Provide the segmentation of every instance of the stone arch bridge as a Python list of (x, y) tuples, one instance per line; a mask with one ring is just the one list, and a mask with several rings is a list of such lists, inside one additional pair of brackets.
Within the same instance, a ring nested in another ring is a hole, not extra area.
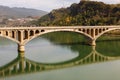
[(49, 33), (52, 32), (61, 31), (65, 31), (76, 32), (82, 34), (88, 38), (85, 39), (87, 39), (89, 44), (95, 46), (96, 44), (96, 39), (98, 38), (105, 33), (110, 31), (120, 29), (120, 25), (116, 26), (57, 26), (51, 27), (53, 26), (47, 27), (0, 27), (0, 36), (3, 37), (7, 38), (17, 43), (18, 45), (18, 51), (23, 52), (25, 51), (25, 47), (24, 47), (26, 43), (35, 38), (43, 34)]

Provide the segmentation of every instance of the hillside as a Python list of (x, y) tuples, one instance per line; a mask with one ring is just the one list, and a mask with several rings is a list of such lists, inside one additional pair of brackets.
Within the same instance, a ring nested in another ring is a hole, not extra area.
[(77, 4), (75, 3), (71, 5), (71, 6), (67, 8), (63, 8), (54, 10), (48, 14), (39, 19), (36, 23), (36, 25), (47, 26), (54, 25), (65, 26), (70, 25), (68, 26), (79, 25), (93, 25), (91, 26), (96, 25), (120, 25), (120, 4), (106, 4), (102, 2), (90, 1), (79, 1), (81, 2)]
[(12, 8), (4, 6), (0, 6), (0, 18), (20, 18), (30, 16), (42, 16), (46, 14), (47, 14), (47, 12), (40, 10), (33, 9), (25, 8), (18, 8), (16, 7)]

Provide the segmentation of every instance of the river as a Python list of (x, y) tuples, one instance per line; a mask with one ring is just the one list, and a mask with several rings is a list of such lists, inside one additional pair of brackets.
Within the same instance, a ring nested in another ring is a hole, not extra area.
[[(86, 42), (83, 36), (79, 34), (75, 33), (63, 32), (58, 32), (54, 33), (51, 33), (40, 36), (37, 38), (32, 40), (28, 43), (26, 44), (25, 49), (25, 57), (21, 59), (18, 55), (17, 48), (17, 44), (5, 38), (0, 37), (0, 80), (119, 80), (120, 78), (119, 74), (120, 74), (120, 47), (120, 37), (116, 36), (118, 37), (112, 36), (114, 37), (108, 36), (102, 36), (96, 41), (97, 45), (93, 47), (86, 44)], [(27, 66), (28, 62), (31, 66)], [(16, 64), (18, 66), (15, 68)], [(20, 64), (21, 65), (23, 66), (21, 68)]]

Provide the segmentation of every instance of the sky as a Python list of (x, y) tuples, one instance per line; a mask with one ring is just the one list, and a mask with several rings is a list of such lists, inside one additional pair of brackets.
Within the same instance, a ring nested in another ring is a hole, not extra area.
[[(0, 5), (12, 7), (21, 7), (30, 8), (42, 10), (49, 12), (54, 9), (60, 8), (63, 7), (67, 7), (71, 5), (73, 3), (78, 3), (81, 1), (79, 0), (0, 0)], [(108, 4), (116, 4), (120, 3), (120, 0), (92, 0), (95, 1), (101, 1)]]

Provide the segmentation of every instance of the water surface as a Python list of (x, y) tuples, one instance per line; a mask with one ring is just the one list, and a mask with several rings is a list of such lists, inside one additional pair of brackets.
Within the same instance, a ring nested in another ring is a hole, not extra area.
[(0, 72), (6, 70), (6, 76), (1, 73), (0, 74), (0, 79), (3, 80), (41, 80), (90, 80), (119, 80), (120, 78), (119, 73), (120, 75), (120, 61), (119, 59), (120, 55), (120, 51), (119, 46), (120, 48), (120, 43), (119, 38), (112, 40), (103, 36), (97, 40), (97, 45), (96, 47), (92, 47), (86, 44), (85, 37), (76, 33), (62, 32), (58, 32), (56, 33), (52, 33), (41, 36), (29, 42), (25, 47), (26, 49), (25, 54), (25, 58), (20, 58), (18, 55), (17, 48), (17, 44), (7, 39), (1, 37), (0, 40)]

